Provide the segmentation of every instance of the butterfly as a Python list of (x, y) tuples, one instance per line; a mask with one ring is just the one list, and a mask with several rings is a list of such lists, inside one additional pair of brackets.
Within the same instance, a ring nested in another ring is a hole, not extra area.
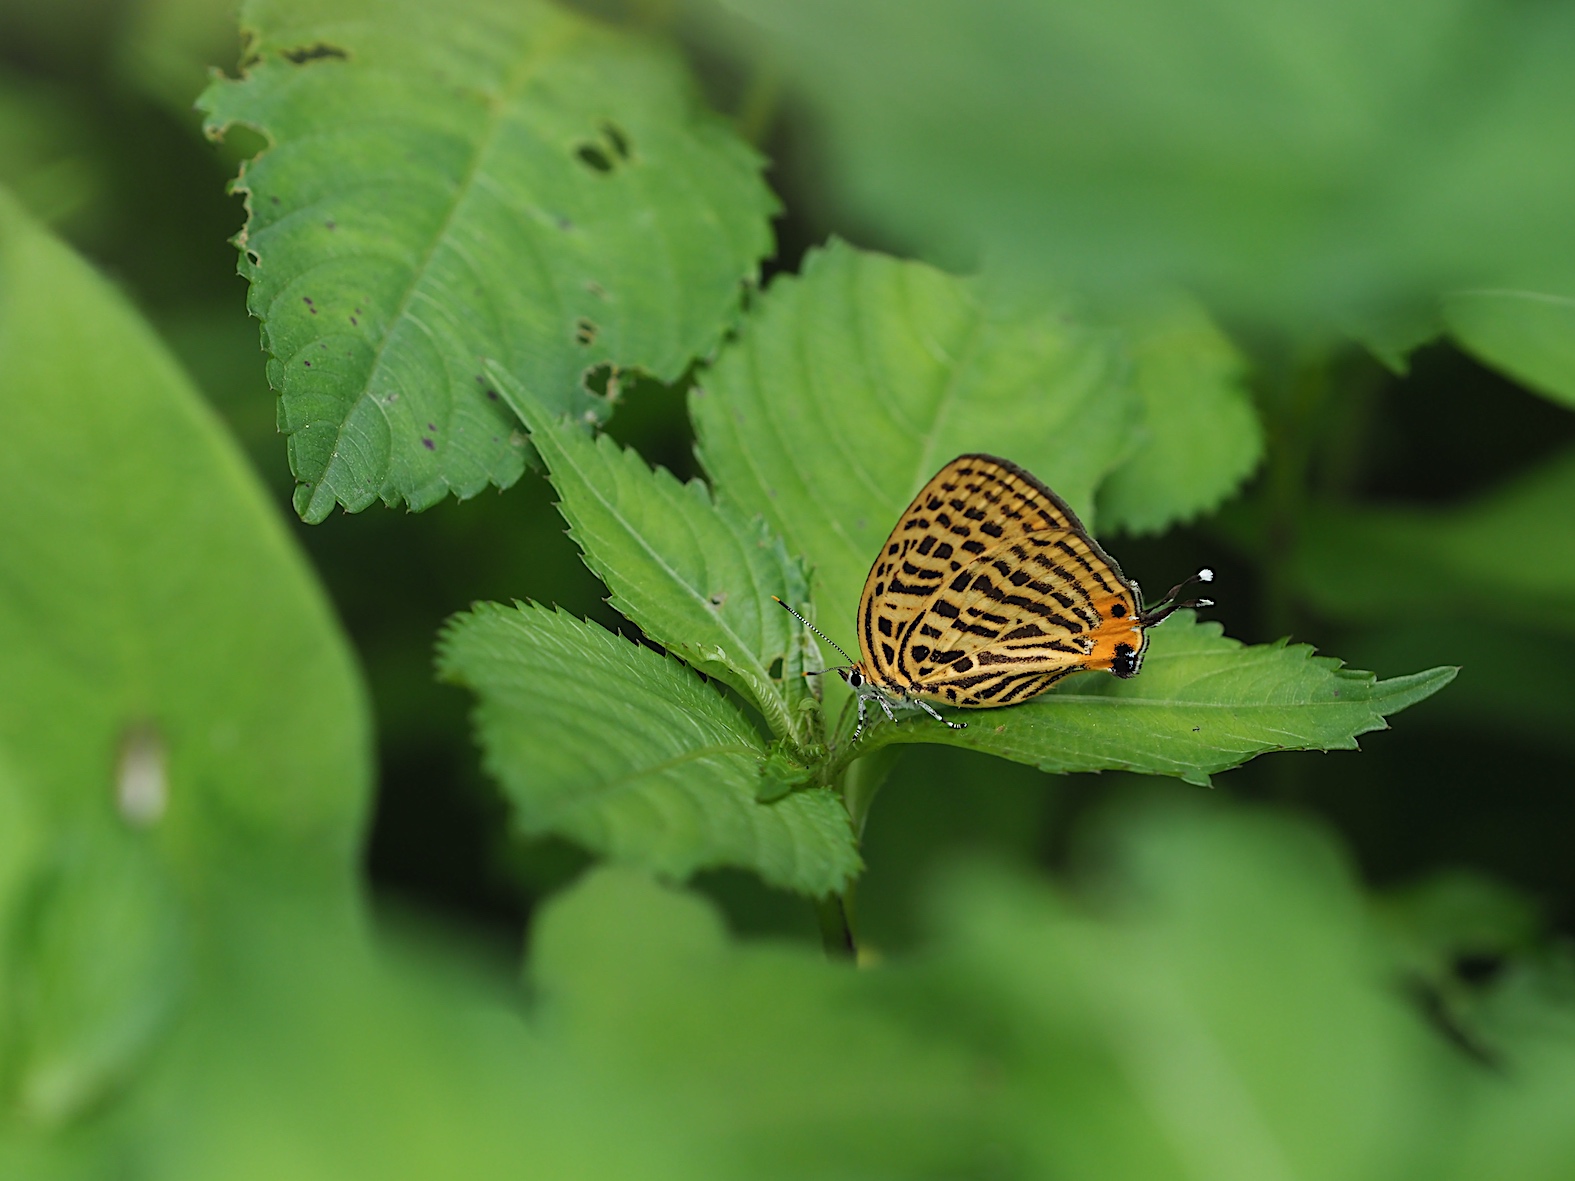
[(1191, 583), (1213, 581), (1207, 568), (1174, 587), (1161, 603), (1145, 607), (1139, 588), (1097, 544), (1068, 505), (1032, 474), (1010, 462), (990, 455), (968, 453), (947, 463), (921, 490), (901, 516), (871, 568), (860, 601), (857, 623), (862, 660), (857, 661), (789, 605), (776, 600), (849, 661), (834, 670), (855, 691), (858, 709), (855, 742), (865, 727), (868, 702), (874, 701), (892, 722), (897, 710), (917, 709), (954, 730), (967, 726), (940, 716), (931, 702), (969, 709), (995, 708), (1027, 701), (1073, 673), (1101, 669), (1127, 679), (1140, 672), (1150, 629), (1180, 608), (1212, 606), (1211, 600), (1177, 598)]

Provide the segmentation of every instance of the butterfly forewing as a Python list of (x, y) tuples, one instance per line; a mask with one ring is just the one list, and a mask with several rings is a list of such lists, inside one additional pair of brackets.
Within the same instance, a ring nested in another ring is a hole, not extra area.
[(1137, 593), (1060, 498), (1019, 467), (988, 456), (968, 455), (948, 463), (922, 490), (899, 521), (868, 576), (859, 614), (861, 650), (872, 677), (892, 689), (972, 708), (1010, 704), (1038, 694), (1065, 675), (1090, 667), (1108, 667), (1116, 636), (1128, 636), (1138, 610)]

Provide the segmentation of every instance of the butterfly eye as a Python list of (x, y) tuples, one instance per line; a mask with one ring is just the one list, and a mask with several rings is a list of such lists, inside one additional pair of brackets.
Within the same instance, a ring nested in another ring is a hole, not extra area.
[(847, 682), (850, 686), (856, 689), (860, 687), (863, 683), (863, 678), (859, 670), (855, 668), (847, 671), (844, 675)]

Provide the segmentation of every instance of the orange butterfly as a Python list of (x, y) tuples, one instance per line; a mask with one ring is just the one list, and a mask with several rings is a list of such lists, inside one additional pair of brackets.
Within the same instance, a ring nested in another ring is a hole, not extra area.
[(926, 484), (899, 520), (868, 575), (857, 614), (862, 660), (856, 661), (790, 606), (781, 604), (849, 660), (835, 670), (857, 694), (858, 722), (853, 739), (862, 734), (870, 699), (894, 722), (896, 709), (918, 709), (953, 729), (966, 726), (939, 716), (930, 701), (962, 708), (993, 708), (1027, 701), (1074, 672), (1105, 669), (1124, 679), (1138, 674), (1148, 642), (1147, 630), (1180, 608), (1212, 606), (1208, 599), (1178, 600), (1176, 596), (1189, 584), (1213, 580), (1207, 568), (1172, 589), (1163, 602), (1145, 608), (1138, 587), (1098, 545), (1063, 500), (1023, 468), (993, 456), (972, 453), (949, 462)]

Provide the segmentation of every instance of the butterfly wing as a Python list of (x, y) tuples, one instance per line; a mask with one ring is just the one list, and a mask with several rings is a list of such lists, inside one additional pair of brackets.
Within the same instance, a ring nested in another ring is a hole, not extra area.
[(920, 694), (961, 707), (980, 708), (1011, 704), (1032, 697), (1074, 671), (1115, 668), (1121, 661), (1140, 659), (1143, 642), (1137, 591), (1081, 530), (1051, 529), (1001, 543), (958, 572), (931, 599), (895, 648), (897, 677)]
[[(883, 688), (967, 708), (986, 708), (1026, 701), (1073, 672), (1104, 669), (1124, 678), (1137, 674), (1149, 639), (1138, 589), (1098, 545), (1064, 501), (1025, 470), (996, 457), (975, 454), (958, 457), (936, 474), (902, 515), (867, 577), (858, 617), (864, 671)], [(1168, 610), (1147, 617), (1156, 623)]]
[(1079, 537), (1101, 567), (1114, 570), (1117, 584), (1126, 585), (1112, 561), (1094, 544), (1069, 506), (1035, 477), (1011, 462), (984, 454), (968, 454), (950, 461), (926, 484), (900, 518), (869, 573), (860, 602), (858, 622), (860, 648), (866, 667), (877, 680), (893, 687), (913, 684), (914, 676), (898, 659), (934, 600), (965, 570), (978, 564), (988, 555), (1033, 535), (1055, 533)]
[(937, 592), (961, 570), (996, 545), (1045, 529), (1082, 529), (1074, 513), (1059, 497), (1029, 473), (1006, 460), (982, 454), (968, 454), (950, 461), (924, 486), (901, 516), (869, 572), (860, 602), (858, 622), (860, 649), (867, 668), (876, 679), (892, 685), (909, 678), (899, 676), (896, 664), (899, 641)]

